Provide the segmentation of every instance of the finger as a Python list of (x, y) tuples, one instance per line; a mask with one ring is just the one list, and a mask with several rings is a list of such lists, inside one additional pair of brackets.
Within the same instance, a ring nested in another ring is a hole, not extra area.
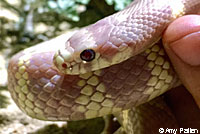
[(199, 107), (200, 107), (200, 15), (189, 15), (180, 18), (174, 21), (166, 30), (163, 36), (163, 43), (166, 51), (178, 75), (182, 82), (186, 87), (192, 95), (194, 98)]

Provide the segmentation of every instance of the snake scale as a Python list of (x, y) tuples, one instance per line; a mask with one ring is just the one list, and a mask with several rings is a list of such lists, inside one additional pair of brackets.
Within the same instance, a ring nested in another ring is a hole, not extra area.
[[(63, 38), (59, 42), (43, 43), (24, 50), (12, 57), (9, 63), (8, 70), (8, 87), (12, 97), (21, 110), (30, 116), (42, 120), (51, 120), (56, 121), (77, 120), (88, 119), (121, 112), (122, 124), (128, 126), (133, 122), (131, 118), (127, 119), (129, 115), (128, 109), (134, 108), (139, 105), (149, 101), (165, 92), (173, 87), (177, 86), (180, 82), (167, 57), (161, 44), (159, 41), (165, 28), (175, 19), (186, 14), (196, 14), (200, 6), (200, 0), (136, 0), (123, 10), (117, 13), (107, 17), (87, 27), (80, 30), (68, 39)], [(127, 133), (140, 133), (134, 132), (132, 127), (127, 127)], [(153, 112), (151, 116), (156, 116)]]

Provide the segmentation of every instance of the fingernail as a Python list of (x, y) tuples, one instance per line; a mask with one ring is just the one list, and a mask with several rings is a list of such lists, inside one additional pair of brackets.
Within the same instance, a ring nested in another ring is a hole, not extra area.
[(192, 66), (199, 66), (200, 64), (200, 31), (196, 32), (194, 32), (187, 35), (176, 41), (171, 43), (170, 45), (169, 43), (169, 46), (180, 59), (187, 64), (191, 65)]

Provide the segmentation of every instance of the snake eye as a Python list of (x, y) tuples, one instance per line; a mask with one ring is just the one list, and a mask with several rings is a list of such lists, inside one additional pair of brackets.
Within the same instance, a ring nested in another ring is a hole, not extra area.
[(95, 58), (95, 54), (94, 50), (90, 49), (85, 49), (87, 50), (82, 51), (80, 55), (80, 58), (83, 60), (88, 62), (93, 60)]

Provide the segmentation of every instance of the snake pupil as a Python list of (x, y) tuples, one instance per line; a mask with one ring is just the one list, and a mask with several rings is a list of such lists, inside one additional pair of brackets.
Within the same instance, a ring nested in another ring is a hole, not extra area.
[(80, 55), (80, 58), (83, 60), (88, 62), (93, 60), (95, 58), (95, 54), (94, 50), (90, 49), (88, 49), (84, 50)]

